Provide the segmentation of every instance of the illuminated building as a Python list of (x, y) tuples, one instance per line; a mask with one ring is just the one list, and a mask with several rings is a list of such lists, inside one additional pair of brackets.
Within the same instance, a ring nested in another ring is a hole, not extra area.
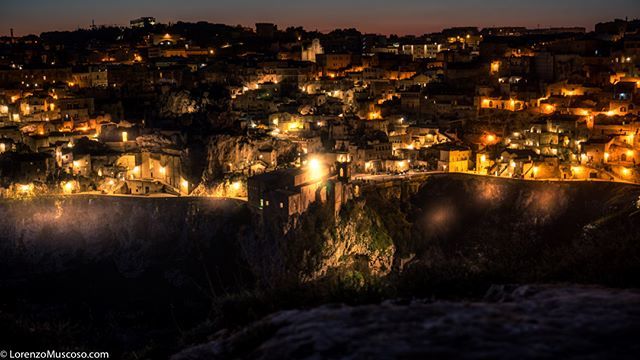
[(318, 201), (325, 202), (327, 198), (327, 186), (328, 167), (317, 159), (310, 159), (307, 166), (303, 168), (287, 169), (278, 170), (266, 173), (249, 178), (247, 184), (249, 205), (261, 211), (267, 216), (280, 216), (287, 217), (305, 212), (311, 203)]
[(467, 172), (469, 169), (469, 163), (471, 159), (471, 150), (467, 147), (450, 144), (442, 144), (436, 146), (439, 152), (438, 166), (437, 164), (438, 171), (449, 172)]

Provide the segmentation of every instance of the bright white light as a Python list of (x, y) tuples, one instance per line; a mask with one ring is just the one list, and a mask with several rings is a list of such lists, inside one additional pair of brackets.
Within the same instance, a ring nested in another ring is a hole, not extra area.
[(19, 186), (19, 191), (25, 193), (31, 191), (33, 188), (33, 184), (22, 184), (20, 185)]
[(308, 169), (310, 176), (314, 179), (320, 178), (322, 175), (322, 165), (319, 160), (314, 158), (315, 159), (310, 159), (308, 163)]
[(63, 188), (64, 192), (67, 193), (71, 193), (73, 191), (74, 185), (72, 181), (67, 181), (69, 182), (64, 183)]

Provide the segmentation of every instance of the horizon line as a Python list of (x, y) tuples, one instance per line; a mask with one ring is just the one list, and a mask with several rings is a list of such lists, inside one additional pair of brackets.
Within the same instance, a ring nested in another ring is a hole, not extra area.
[[(591, 23), (590, 26), (570, 24), (562, 25), (554, 25), (550, 24), (542, 26), (539, 24), (535, 27), (524, 25), (517, 25), (513, 24), (509, 25), (487, 25), (483, 26), (475, 25), (450, 25), (431, 32), (427, 31), (421, 34), (414, 32), (395, 32), (389, 31), (373, 32), (360, 30), (357, 26), (350, 26), (344, 27), (338, 26), (333, 28), (315, 29), (309, 29), (301, 24), (296, 25), (288, 24), (282, 25), (274, 21), (262, 21), (258, 20), (254, 21), (249, 25), (241, 23), (236, 24), (232, 24), (224, 22), (217, 22), (209, 20), (184, 20), (168, 21), (164, 22), (158, 21), (157, 24), (168, 25), (170, 26), (179, 23), (189, 23), (193, 24), (203, 22), (211, 24), (222, 25), (233, 27), (238, 26), (249, 29), (254, 29), (256, 23), (269, 23), (277, 25), (279, 32), (289, 27), (300, 27), (309, 32), (316, 31), (325, 34), (335, 30), (355, 29), (363, 34), (371, 34), (389, 36), (393, 35), (400, 36), (421, 36), (438, 33), (450, 28), (473, 27), (479, 30), (493, 28), (505, 28), (514, 27), (524, 28), (528, 30), (560, 28), (584, 28), (587, 33), (594, 30), (596, 24), (601, 23), (612, 22), (617, 20), (628, 21), (635, 21), (640, 20), (640, 18), (626, 19), (616, 17), (608, 20), (602, 20), (595, 23)], [(114, 23), (103, 23), (105, 24), (87, 25), (78, 25), (74, 28), (69, 27), (63, 28), (55, 28), (38, 32), (27, 32), (22, 35), (15, 35), (16, 27), (9, 28), (14, 30), (14, 37), (24, 37), (34, 35), (38, 37), (44, 33), (51, 32), (71, 32), (81, 30), (91, 30), (93, 25), (97, 28), (110, 27), (131, 28), (130, 24)], [(10, 33), (2, 36), (11, 36)]]

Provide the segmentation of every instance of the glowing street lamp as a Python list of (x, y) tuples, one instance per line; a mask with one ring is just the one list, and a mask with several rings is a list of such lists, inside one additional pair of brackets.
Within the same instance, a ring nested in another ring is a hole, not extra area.
[(63, 183), (63, 191), (65, 194), (69, 194), (73, 192), (74, 186), (73, 182), (72, 181), (68, 181), (68, 182)]
[(323, 175), (322, 171), (323, 169), (322, 165), (318, 159), (314, 158), (310, 159), (307, 165), (307, 169), (311, 178), (313, 179), (317, 179), (321, 177)]
[(485, 141), (486, 145), (492, 145), (496, 140), (496, 139), (495, 135), (491, 134), (487, 134), (485, 137)]
[(22, 184), (18, 186), (18, 188), (19, 192), (23, 193), (27, 193), (33, 190), (33, 184)]

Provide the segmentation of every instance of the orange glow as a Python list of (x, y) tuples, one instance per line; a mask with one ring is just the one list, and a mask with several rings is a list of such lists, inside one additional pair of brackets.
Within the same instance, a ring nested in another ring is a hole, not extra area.
[(288, 124), (287, 127), (289, 131), (294, 131), (299, 129), (303, 129), (304, 125), (303, 124), (299, 122), (293, 121)]
[(491, 61), (490, 70), (491, 74), (495, 74), (495, 73), (499, 72), (500, 66), (501, 65), (500, 61), (493, 61), (492, 63)]
[(323, 167), (320, 161), (319, 160), (314, 158), (314, 159), (309, 160), (307, 168), (308, 172), (312, 179), (317, 179), (323, 176)]
[(487, 134), (486, 136), (485, 134), (485, 139), (484, 143), (488, 145), (494, 144), (497, 140), (496, 136), (492, 134)]
[(23, 193), (31, 192), (34, 188), (34, 185), (32, 184), (21, 184), (18, 186), (18, 190)]
[(75, 186), (74, 185), (73, 181), (69, 181), (64, 183), (63, 182), (62, 188), (63, 186), (63, 191), (65, 194), (69, 194), (73, 192)]
[(381, 113), (378, 111), (374, 111), (376, 112), (369, 112), (368, 117), (369, 120), (372, 120), (381, 119)]

